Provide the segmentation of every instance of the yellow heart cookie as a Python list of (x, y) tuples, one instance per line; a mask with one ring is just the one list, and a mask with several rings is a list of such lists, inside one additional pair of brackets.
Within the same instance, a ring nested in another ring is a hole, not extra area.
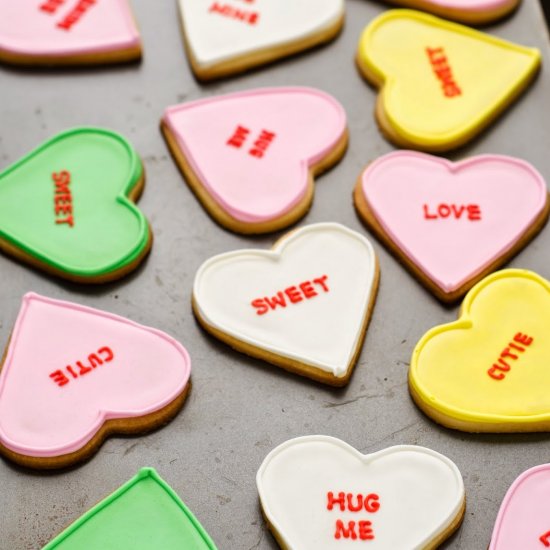
[(469, 141), (496, 118), (510, 103), (514, 101), (533, 79), (541, 62), (540, 52), (536, 49), (526, 48), (433, 16), (411, 10), (390, 10), (372, 21), (362, 34), (357, 55), (358, 66), (368, 81), (381, 88), (376, 111), (378, 121), (385, 136), (399, 146), (430, 151), (443, 151), (455, 148)]
[(550, 283), (533, 272), (522, 270), (503, 270), (490, 275), (475, 286), (465, 297), (459, 319), (455, 322), (433, 328), (419, 341), (413, 353), (409, 375), (409, 389), (416, 404), (428, 415), (445, 426), (471, 432), (528, 432), (550, 430), (550, 341), (548, 337), (550, 322)]

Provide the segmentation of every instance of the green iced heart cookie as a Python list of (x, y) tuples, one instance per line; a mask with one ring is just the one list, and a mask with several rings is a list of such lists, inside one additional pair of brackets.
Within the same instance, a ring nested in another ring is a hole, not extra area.
[(66, 530), (45, 546), (43, 550), (160, 550), (216, 550), (216, 546), (201, 525), (172, 489), (162, 480), (153, 468), (143, 468), (136, 476), (81, 517)]
[(0, 174), (0, 248), (19, 259), (64, 278), (81, 282), (103, 282), (121, 277), (137, 266), (150, 249), (152, 236), (147, 220), (132, 201), (137, 199), (143, 187), (144, 177), (141, 161), (133, 148), (122, 136), (107, 130), (91, 128), (77, 128), (59, 134), (46, 142)]

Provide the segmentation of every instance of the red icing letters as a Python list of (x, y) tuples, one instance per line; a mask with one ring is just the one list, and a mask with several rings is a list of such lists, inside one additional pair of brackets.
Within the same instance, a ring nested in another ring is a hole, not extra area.
[[(78, 378), (90, 372), (98, 366), (112, 361), (114, 357), (114, 354), (110, 347), (105, 346), (98, 349), (96, 353), (90, 354), (87, 359), (89, 366), (80, 361), (76, 361), (76, 366), (67, 365), (64, 370), (74, 379)], [(49, 376), (60, 388), (71, 381), (62, 369), (52, 372)]]
[(39, 6), (40, 10), (45, 12), (47, 13), (54, 14), (61, 5), (64, 4), (65, 0), (47, 0), (42, 4)]
[(541, 535), (539, 539), (542, 544), (546, 547), (550, 547), (550, 531), (549, 531), (542, 535)]
[[(333, 492), (327, 492), (327, 510), (332, 511), (337, 508), (342, 512), (352, 512), (356, 513), (364, 511), (371, 513), (375, 513), (380, 509), (379, 495), (372, 493), (367, 495), (339, 492), (336, 497)], [(362, 520), (358, 521), (348, 521), (347, 525), (340, 519), (336, 520), (334, 536), (336, 540), (344, 539), (359, 540), (372, 540), (375, 538), (371, 521)]]
[(54, 210), (57, 217), (55, 221), (56, 224), (66, 224), (73, 228), (74, 224), (72, 201), (72, 195), (69, 186), (71, 182), (71, 174), (67, 171), (63, 171), (59, 173), (53, 173), (52, 176), (54, 183)]
[(286, 308), (287, 305), (294, 304), (310, 299), (320, 294), (330, 292), (327, 282), (328, 278), (327, 274), (323, 276), (312, 280), (303, 282), (296, 286), (290, 286), (271, 297), (267, 296), (253, 300), (251, 304), (256, 310), (257, 315), (263, 315), (278, 308)]
[(496, 363), (495, 362), (488, 371), (488, 375), (495, 380), (500, 381), (504, 379), (506, 375), (504, 373), (509, 372), (511, 368), (510, 364), (510, 360), (518, 360), (520, 354), (525, 352), (526, 348), (532, 344), (533, 338), (527, 335), (518, 332), (514, 337), (512, 342), (508, 343), (508, 346), (501, 353)]
[(79, 0), (78, 4), (74, 8), (63, 20), (57, 23), (57, 27), (65, 30), (69, 31), (75, 23), (77, 23), (86, 12), (91, 7), (96, 4), (97, 0)]
[(432, 210), (428, 204), (424, 204), (423, 207), (424, 218), (428, 220), (444, 219), (449, 218), (459, 219), (463, 218), (472, 221), (479, 221), (482, 219), (480, 206), (476, 204), (461, 205), (441, 203)]
[[(208, 11), (211, 13), (217, 13), (226, 17), (246, 23), (250, 25), (254, 25), (258, 22), (260, 15), (257, 11), (250, 11), (233, 7), (231, 5), (216, 1), (212, 3)], [(246, 3), (253, 3), (253, 0), (245, 0)]]
[(443, 92), (446, 97), (450, 98), (462, 95), (462, 91), (455, 81), (452, 71), (447, 58), (444, 53), (443, 48), (431, 48), (427, 47), (426, 51), (436, 77), (441, 81)]
[[(251, 149), (247, 152), (250, 155), (257, 158), (263, 158), (266, 152), (277, 135), (273, 132), (263, 129), (262, 129), (260, 134), (254, 142)], [(232, 136), (227, 140), (226, 145), (241, 149), (248, 138), (250, 130), (242, 125), (238, 125)]]

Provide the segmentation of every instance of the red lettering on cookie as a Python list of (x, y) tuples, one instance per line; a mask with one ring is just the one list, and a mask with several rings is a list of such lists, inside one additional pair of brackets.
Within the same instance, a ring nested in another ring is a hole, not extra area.
[(522, 353), (532, 344), (533, 338), (522, 333), (517, 333), (514, 337), (512, 342), (508, 343), (508, 347), (505, 347), (497, 360), (487, 372), (490, 377), (498, 381), (505, 379), (506, 375), (511, 369), (510, 360), (516, 361), (521, 356), (515, 351)]
[(462, 95), (462, 91), (455, 81), (448, 59), (446, 56), (443, 48), (431, 48), (427, 47), (426, 51), (435, 75), (441, 83), (444, 95), (449, 98), (450, 98)]
[(348, 521), (348, 527), (346, 528), (341, 520), (336, 520), (336, 528), (334, 536), (335, 539), (339, 540), (342, 538), (356, 540), (357, 538), (357, 534), (355, 530), (355, 521)]
[(249, 152), (250, 155), (258, 158), (262, 158), (265, 154), (267, 150), (277, 135), (273, 132), (262, 130), (260, 135), (254, 143), (253, 148)]
[(79, 0), (78, 4), (74, 8), (63, 20), (57, 23), (57, 27), (61, 29), (69, 31), (82, 17), (92, 6), (96, 4), (97, 0)]
[(244, 126), (238, 125), (235, 131), (231, 137), (230, 137), (226, 143), (228, 145), (237, 148), (241, 148), (248, 136), (250, 130)]
[[(56, 218), (55, 223), (59, 225), (66, 224), (73, 228), (74, 222), (71, 189), (70, 191), (71, 176), (68, 171), (63, 171), (51, 174), (54, 182), (54, 210)], [(59, 216), (65, 216), (60, 218)]]
[(540, 542), (546, 547), (550, 547), (550, 531), (547, 532), (539, 537)]
[(332, 492), (327, 492), (327, 510), (331, 511), (337, 506), (341, 511), (358, 512), (364, 509), (366, 511), (370, 513), (376, 513), (380, 508), (379, 496), (375, 493), (371, 493), (367, 495), (359, 494), (355, 495), (350, 493), (339, 492), (337, 496)]
[(258, 298), (251, 301), (251, 306), (256, 309), (256, 315), (263, 315), (278, 308), (285, 308), (289, 305), (299, 303), (305, 300), (309, 300), (322, 293), (328, 293), (330, 290), (327, 283), (328, 279), (328, 275), (324, 275), (316, 279), (305, 281), (297, 285), (288, 287), (281, 291), (271, 297), (266, 296), (262, 298)]
[(39, 9), (44, 12), (51, 14), (54, 14), (61, 5), (63, 5), (66, 0), (46, 0), (44, 3), (39, 6)]
[[(254, 25), (258, 22), (260, 15), (257, 11), (249, 11), (233, 7), (231, 5), (218, 2), (213, 2), (208, 11), (211, 13), (216, 13), (229, 18), (246, 23), (250, 25)], [(251, 1), (246, 3), (252, 3)]]
[(423, 204), (423, 209), (424, 219), (431, 220), (451, 218), (459, 220), (462, 218), (472, 221), (481, 221), (481, 210), (479, 205), (475, 204), (458, 205), (453, 203), (450, 204), (442, 203), (434, 207), (427, 204)]
[[(112, 361), (114, 357), (114, 353), (110, 347), (105, 346), (102, 347), (95, 353), (90, 354), (87, 359), (87, 364), (79, 360), (75, 362), (76, 367), (74, 369), (72, 365), (67, 365), (64, 370), (70, 374), (73, 379), (76, 379), (89, 373), (98, 366)], [(49, 376), (57, 385), (61, 387), (69, 383), (70, 380), (63, 370), (59, 369), (51, 373)]]

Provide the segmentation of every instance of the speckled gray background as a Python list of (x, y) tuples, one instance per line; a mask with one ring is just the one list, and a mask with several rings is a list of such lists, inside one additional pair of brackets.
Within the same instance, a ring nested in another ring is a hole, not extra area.
[[(351, 191), (364, 164), (393, 148), (379, 135), (372, 116), (376, 94), (361, 80), (352, 61), (360, 32), (385, 6), (366, 0), (346, 0), (348, 15), (344, 34), (328, 46), (240, 77), (201, 87), (192, 77), (183, 51), (175, 1), (132, 0), (143, 37), (145, 55), (142, 64), (103, 69), (67, 71), (21, 71), (0, 67), (0, 167), (4, 168), (50, 136), (73, 125), (107, 126), (126, 135), (135, 145), (146, 165), (147, 183), (140, 205), (154, 227), (155, 241), (151, 256), (135, 274), (117, 283), (95, 288), (67, 284), (46, 277), (0, 255), (0, 345), (5, 344), (20, 306), (21, 295), (30, 290), (108, 310), (171, 333), (187, 347), (193, 360), (193, 390), (183, 410), (168, 427), (144, 437), (110, 439), (89, 462), (67, 473), (41, 474), (23, 471), (0, 459), (0, 549), (5, 550), (36, 549), (145, 466), (154, 466), (195, 513), (221, 550), (276, 549), (276, 545), (262, 523), (254, 479), (261, 461), (273, 447), (293, 436), (320, 433), (340, 437), (365, 453), (396, 444), (420, 444), (442, 452), (455, 461), (464, 475), (468, 500), (465, 522), (458, 532), (444, 547), (450, 549), (486, 549), (502, 496), (520, 471), (550, 460), (549, 435), (469, 435), (440, 428), (415, 408), (406, 389), (407, 366), (414, 344), (429, 327), (454, 319), (458, 310), (442, 307), (376, 242), (382, 272), (380, 292), (362, 354), (349, 386), (341, 390), (327, 388), (238, 354), (205, 335), (196, 324), (189, 305), (194, 272), (203, 261), (214, 254), (247, 246), (268, 247), (278, 235), (245, 239), (222, 230), (207, 216), (183, 181), (169, 155), (157, 126), (165, 106), (210, 95), (262, 86), (309, 85), (328, 91), (338, 98), (348, 111), (351, 137), (350, 148), (342, 163), (318, 180), (313, 208), (301, 224), (335, 220), (365, 233), (352, 208)], [(550, 181), (550, 75), (545, 67), (536, 83), (500, 121), (471, 145), (451, 157), (456, 159), (480, 152), (518, 155), (535, 164)], [(496, 35), (542, 49), (548, 64), (548, 40), (537, 0), (524, 0), (522, 8), (510, 19), (488, 29)], [(530, 268), (549, 278), (550, 226), (510, 265)]]

